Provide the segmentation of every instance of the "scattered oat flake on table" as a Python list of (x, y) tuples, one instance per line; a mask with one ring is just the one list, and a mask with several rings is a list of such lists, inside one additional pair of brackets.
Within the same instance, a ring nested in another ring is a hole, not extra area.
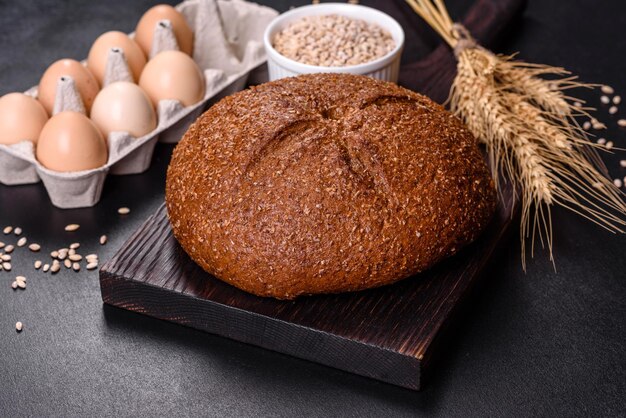
[(14, 246), (12, 245), (7, 245), (4, 249), (5, 253), (9, 254), (10, 253), (14, 250)]
[(18, 321), (17, 323), (16, 321), (15, 327), (17, 332), (21, 332), (23, 330), (23, 326), (22, 322)]
[(621, 188), (623, 184), (622, 180), (620, 179), (614, 179), (614, 181), (613, 181), (615, 186), (619, 188)]
[(124, 215), (128, 214), (130, 213), (130, 209), (127, 207), (122, 207), (118, 209), (118, 213)]
[(29, 245), (29, 249), (33, 252), (37, 252), (40, 251), (41, 248), (39, 244), (35, 243), (33, 243)]
[(5, 247), (5, 243), (0, 241), (0, 249), (4, 248)]
[(13, 281), (11, 285), (12, 290), (13, 289), (17, 289), (18, 286), (17, 281)]
[(22, 231), (23, 230), (19, 227), (15, 227), (13, 233), (17, 236), (21, 235)]
[(47, 272), (50, 268), (50, 265), (49, 264), (45, 264), (43, 267), (43, 272)]
[(39, 260), (36, 260), (34, 264), (34, 268), (37, 269), (37, 270), (41, 268), (42, 264), (43, 263)]
[(604, 85), (601, 87), (601, 91), (606, 94), (610, 94), (609, 95), (614, 93), (614, 89), (610, 86), (606, 85)]
[(106, 235), (102, 235), (99, 240), (99, 242), (101, 245), (105, 245), (107, 241), (107, 237)]
[(607, 144), (605, 143), (607, 142), (605, 138), (598, 138), (596, 142), (601, 145)]
[(10, 234), (12, 232), (13, 228), (11, 226), (7, 226), (3, 229), (3, 233), (6, 235)]
[(591, 128), (591, 123), (589, 121), (585, 121), (583, 124), (583, 129), (588, 130)]
[(622, 168), (626, 168), (626, 160), (620, 160), (620, 165)]
[(603, 104), (609, 104), (610, 102), (610, 100), (608, 96), (604, 95), (600, 97), (602, 98), (600, 99)]
[(69, 248), (72, 249), (78, 249), (80, 247), (80, 243), (72, 243)]
[(19, 247), (23, 247), (27, 242), (27, 241), (26, 237), (21, 237), (17, 242), (17, 246)]
[(72, 232), (78, 230), (80, 227), (80, 225), (76, 224), (69, 224), (65, 226), (65, 231), (70, 232)]
[(96, 262), (90, 262), (92, 263), (87, 264), (86, 268), (88, 269), (86, 270), (92, 270), (98, 267), (98, 263)]
[(626, 127), (626, 119), (619, 119), (618, 122), (617, 122), (620, 127)]
[(616, 114), (618, 110), (619, 109), (615, 106), (611, 106), (609, 109), (609, 114)]
[(608, 141), (606, 144), (606, 149), (609, 150), (613, 148), (614, 144), (612, 141)]
[(12, 266), (11, 265), (9, 262), (4, 262), (3, 261), (2, 266), (5, 271), (11, 271)]
[(618, 95), (613, 98), (613, 102), (616, 106), (617, 105), (621, 103), (621, 96)]
[(73, 270), (77, 272), (80, 271), (80, 264), (78, 262), (74, 262), (72, 265)]
[(20, 289), (25, 289), (26, 287), (26, 278), (22, 276), (18, 276), (15, 278), (15, 282)]

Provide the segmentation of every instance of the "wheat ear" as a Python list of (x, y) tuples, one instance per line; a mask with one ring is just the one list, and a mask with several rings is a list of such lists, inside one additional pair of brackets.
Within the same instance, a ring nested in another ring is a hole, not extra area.
[(526, 268), (526, 241), (530, 238), (530, 252), (533, 256), (536, 240), (547, 248), (552, 261), (552, 207), (558, 205), (568, 209), (612, 232), (623, 233), (626, 228), (626, 206), (623, 193), (605, 176), (606, 170), (596, 151), (606, 147), (591, 142), (576, 120), (581, 116), (590, 117), (588, 108), (577, 107), (573, 104), (579, 100), (565, 93), (574, 88), (592, 88), (596, 86), (583, 83), (562, 68), (513, 60), (513, 56), (496, 55), (476, 44), (465, 28), (452, 22), (442, 0), (405, 0), (453, 48), (458, 61), (457, 74), (452, 86), (448, 103), (452, 111), (464, 121), (470, 130), (486, 147), (496, 185), (501, 187), (500, 176), (513, 183), (521, 204), (521, 217), (520, 232), (522, 247), (522, 266)]

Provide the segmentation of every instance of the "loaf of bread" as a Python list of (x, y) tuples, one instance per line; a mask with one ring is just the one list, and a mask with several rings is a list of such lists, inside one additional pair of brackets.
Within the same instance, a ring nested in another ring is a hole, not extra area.
[(166, 204), (174, 235), (191, 258), (210, 274), (249, 293), (289, 300), (301, 295), (354, 291), (389, 284), (419, 273), (473, 241), (488, 223), (496, 207), (496, 192), (474, 137), (457, 118), (427, 98), (396, 85), (363, 76), (335, 74), (313, 74), (273, 81), (232, 95), (215, 104), (191, 126), (175, 150), (167, 173)]

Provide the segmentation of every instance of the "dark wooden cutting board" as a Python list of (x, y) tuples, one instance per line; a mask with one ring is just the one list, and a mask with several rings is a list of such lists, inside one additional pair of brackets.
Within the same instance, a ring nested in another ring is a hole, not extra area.
[[(511, 220), (512, 200), (511, 189), (506, 189), (497, 213), (487, 229), (476, 242), (429, 271), (391, 286), (356, 293), (299, 298), (295, 301), (280, 301), (258, 297), (245, 293), (214, 278), (198, 267), (185, 253), (172, 235), (165, 208), (161, 207), (120, 249), (100, 270), (100, 282), (103, 301), (108, 304), (173, 322), (408, 388), (420, 389), (444, 330), (452, 321), (461, 304), (501, 240)], [(401, 83), (441, 101), (445, 99), (455, 73), (455, 60), (448, 48), (442, 44), (423, 60), (404, 66), (401, 75)], [(485, 44), (490, 44), (522, 8), (524, 0), (479, 0), (469, 10), (464, 23)], [(407, 31), (407, 42), (413, 41)], [(402, 7), (401, 12), (412, 13)]]

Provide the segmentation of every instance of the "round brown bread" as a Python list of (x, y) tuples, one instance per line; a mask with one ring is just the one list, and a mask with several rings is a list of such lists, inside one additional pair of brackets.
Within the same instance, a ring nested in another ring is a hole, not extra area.
[(192, 125), (175, 150), (167, 174), (166, 197), (168, 213), (175, 236), (192, 259), (213, 276), (255, 295), (292, 299), (299, 295), (353, 291), (389, 284), (423, 271), (475, 239), (491, 218), (496, 206), (496, 193), (474, 137), (457, 118), (427, 98), (396, 85), (361, 76), (334, 74), (313, 74), (273, 81), (222, 99)]

